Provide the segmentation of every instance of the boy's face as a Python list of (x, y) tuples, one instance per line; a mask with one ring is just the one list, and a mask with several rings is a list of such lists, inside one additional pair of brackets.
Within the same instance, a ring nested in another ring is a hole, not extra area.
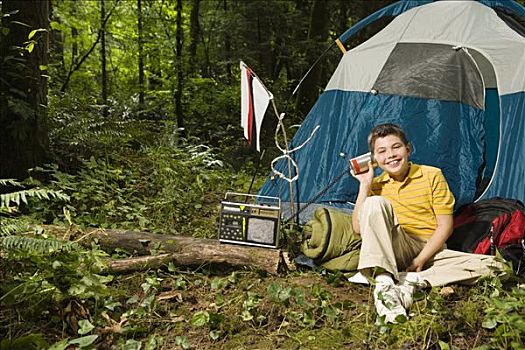
[(404, 144), (398, 136), (394, 135), (388, 135), (384, 137), (377, 138), (374, 144), (374, 157), (377, 162), (379, 167), (388, 173), (391, 177), (397, 181), (403, 181), (408, 174), (409, 166), (408, 158), (410, 154), (410, 146)]

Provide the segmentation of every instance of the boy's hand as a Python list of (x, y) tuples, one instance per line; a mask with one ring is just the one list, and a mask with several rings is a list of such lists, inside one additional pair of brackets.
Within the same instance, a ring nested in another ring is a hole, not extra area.
[(421, 260), (417, 258), (419, 257), (417, 257), (412, 260), (411, 264), (407, 267), (406, 272), (418, 272), (422, 271), (425, 263), (424, 261), (419, 261)]
[(370, 162), (369, 160), (368, 165), (369, 168), (367, 172), (356, 174), (353, 173), (353, 170), (351, 173), (353, 177), (357, 179), (360, 183), (360, 185), (365, 185), (368, 189), (371, 185), (374, 177), (374, 171), (371, 160)]

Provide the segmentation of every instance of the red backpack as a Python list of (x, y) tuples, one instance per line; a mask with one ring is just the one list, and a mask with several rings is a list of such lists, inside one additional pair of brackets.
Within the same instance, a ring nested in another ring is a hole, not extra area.
[(461, 207), (454, 216), (454, 230), (447, 242), (447, 248), (471, 253), (480, 254), (494, 255), (497, 249), (505, 259), (511, 261), (517, 274), (525, 275), (525, 207), (520, 201), (500, 198), (494, 198), (486, 200), (482, 200)]

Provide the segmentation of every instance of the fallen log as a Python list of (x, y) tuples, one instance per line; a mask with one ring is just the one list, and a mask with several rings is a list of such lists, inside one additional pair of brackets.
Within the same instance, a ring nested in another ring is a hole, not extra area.
[[(109, 272), (119, 273), (130, 272), (160, 267), (171, 262), (178, 266), (183, 266), (250, 267), (263, 270), (271, 274), (276, 274), (291, 269), (287, 253), (280, 250), (228, 244), (220, 244), (218, 240), (156, 234), (152, 233), (109, 229), (105, 230), (98, 230), (90, 231), (80, 242), (87, 244), (94, 240), (100, 245), (101, 249), (111, 254), (118, 249), (122, 249), (135, 256), (123, 259), (111, 259), (109, 263)], [(151, 255), (151, 251), (161, 254)]]

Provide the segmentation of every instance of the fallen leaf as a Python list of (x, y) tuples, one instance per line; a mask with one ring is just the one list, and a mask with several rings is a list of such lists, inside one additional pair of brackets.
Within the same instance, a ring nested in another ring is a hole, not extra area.
[(449, 286), (444, 286), (439, 293), (441, 295), (444, 297), (450, 296), (451, 295), (455, 293), (454, 289), (453, 288)]

